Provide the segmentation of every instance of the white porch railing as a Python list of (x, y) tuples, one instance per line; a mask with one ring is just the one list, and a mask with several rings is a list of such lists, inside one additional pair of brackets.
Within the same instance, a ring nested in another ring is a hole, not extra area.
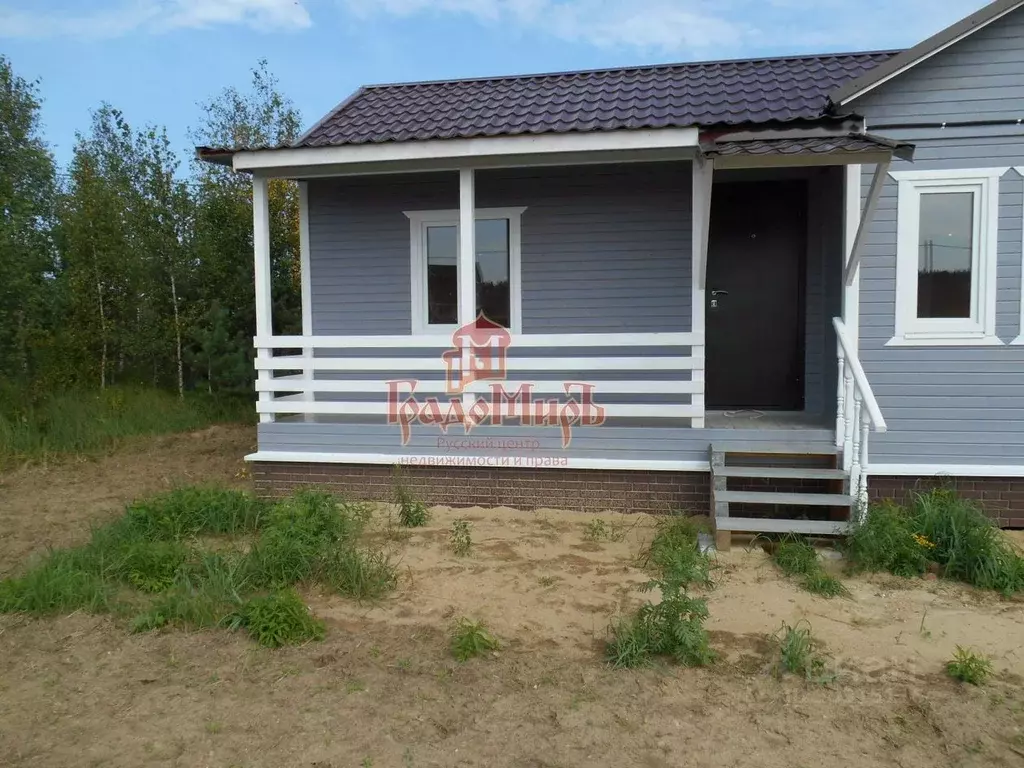
[(840, 318), (834, 318), (833, 323), (838, 341), (837, 348), (838, 365), (836, 445), (843, 449), (844, 469), (850, 473), (850, 493), (863, 504), (867, 499), (866, 472), (869, 456), (868, 442), (870, 431), (886, 432), (887, 425), (843, 322)]
[[(689, 403), (599, 403), (607, 417), (666, 419), (690, 419), (692, 427), (704, 427), (704, 340), (701, 333), (624, 333), (620, 334), (513, 334), (510, 347), (517, 354), (506, 357), (506, 380), (474, 382), (466, 387), (466, 394), (486, 393), (492, 383), (500, 383), (509, 394), (528, 383), (536, 395), (565, 395), (565, 381), (586, 381), (589, 373), (602, 373), (602, 379), (594, 382), (596, 395), (689, 395)], [(387, 415), (388, 381), (425, 373), (439, 377), (417, 381), (416, 394), (446, 395), (445, 364), (440, 353), (453, 347), (451, 335), (381, 336), (314, 336), (259, 336), (255, 339), (258, 401), (256, 407), (262, 422), (273, 421), (277, 414)], [(387, 357), (352, 356), (352, 350), (416, 350), (416, 355)], [(634, 355), (585, 354), (586, 349), (607, 348), (637, 348)], [(557, 356), (519, 356), (524, 348), (560, 350)], [(678, 378), (651, 380), (636, 376), (645, 372), (680, 373)], [(317, 394), (337, 396), (360, 394), (362, 399), (318, 399)], [(316, 356), (316, 350), (344, 352), (345, 356)], [(644, 354), (644, 348), (664, 348), (670, 353)], [(623, 372), (622, 378), (604, 378), (610, 372)], [(343, 379), (317, 375), (326, 373), (345, 374)], [(300, 354), (280, 354), (286, 350), (301, 350)]]

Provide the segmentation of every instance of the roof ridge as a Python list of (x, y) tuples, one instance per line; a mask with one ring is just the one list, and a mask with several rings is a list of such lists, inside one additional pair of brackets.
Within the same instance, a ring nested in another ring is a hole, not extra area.
[(808, 54), (797, 54), (748, 58), (740, 58), (674, 62), (616, 67), (606, 67), (590, 69), (572, 70), (458, 78), (446, 78), (418, 81), (390, 82), (361, 85), (359, 91), (387, 88), (394, 88), (474, 82), (488, 82), (539, 79), (547, 78), (619, 72), (662, 70), (689, 67), (746, 63), (750, 64), (787, 61), (803, 59), (846, 58), (889, 55), (893, 56), (902, 53), (904, 49), (874, 50)]

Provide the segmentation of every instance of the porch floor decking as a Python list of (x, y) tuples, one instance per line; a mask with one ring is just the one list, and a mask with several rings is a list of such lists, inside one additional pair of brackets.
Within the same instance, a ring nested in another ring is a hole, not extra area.
[(791, 411), (763, 411), (742, 409), (744, 410), (707, 411), (705, 418), (706, 428), (725, 429), (773, 429), (794, 430), (827, 428), (832, 426), (822, 414)]

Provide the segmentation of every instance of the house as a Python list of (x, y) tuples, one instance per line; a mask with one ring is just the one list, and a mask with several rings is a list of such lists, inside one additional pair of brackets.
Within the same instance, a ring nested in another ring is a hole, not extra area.
[[(1024, 525), (1024, 307), (1021, 302), (1024, 205), (1024, 2), (998, 1), (909, 50), (742, 60), (366, 87), (351, 95), (290, 147), (199, 148), (200, 157), (252, 175), (257, 318), (258, 451), (249, 457), (259, 489), (272, 494), (307, 483), (336, 487), (356, 497), (390, 499), (395, 464), (414, 491), (431, 503), (637, 510), (713, 511), (719, 530), (840, 533), (859, 503), (942, 481), (981, 501), (1003, 525)], [(275, 336), (271, 314), (267, 185), (271, 178), (296, 179), (300, 188), (303, 335)]]

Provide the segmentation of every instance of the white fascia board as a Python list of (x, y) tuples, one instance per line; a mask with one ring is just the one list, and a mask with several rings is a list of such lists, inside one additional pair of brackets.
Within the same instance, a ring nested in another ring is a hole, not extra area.
[(958, 477), (976, 477), (1019, 478), (1024, 477), (1024, 465), (978, 465), (970, 464), (964, 465), (942, 464), (870, 464), (866, 471), (869, 476)]
[[(387, 465), (406, 464), (420, 466), (489, 466), (517, 468), (503, 463), (506, 459), (522, 461), (518, 468), (525, 470), (533, 468), (603, 469), (710, 472), (709, 461), (660, 461), (607, 459), (568, 457), (561, 463), (562, 457), (514, 456), (486, 457), (435, 455), (288, 451), (259, 451), (244, 458), (248, 462), (322, 463), (333, 464), (378, 464)], [(544, 464), (545, 460), (553, 459), (560, 461), (555, 465)]]
[(274, 149), (240, 151), (233, 156), (233, 169), (255, 171), (279, 168), (315, 168), (320, 166), (381, 163), (400, 161), (445, 160), (453, 161), (512, 155), (544, 155), (577, 152), (629, 151), (692, 148), (699, 146), (699, 128), (666, 128), (662, 129), (599, 131), (584, 133), (550, 134), (377, 143), (328, 147)]

